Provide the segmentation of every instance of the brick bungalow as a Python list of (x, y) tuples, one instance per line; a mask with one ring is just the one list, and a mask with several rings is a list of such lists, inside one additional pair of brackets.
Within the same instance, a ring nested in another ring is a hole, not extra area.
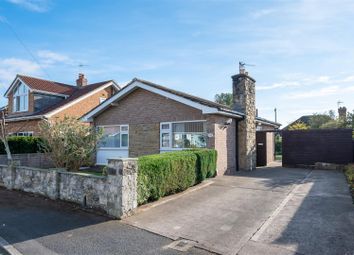
[(97, 151), (97, 164), (106, 164), (108, 158), (125, 157), (131, 157), (199, 147), (204, 148), (215, 148), (218, 152), (218, 158), (217, 167), (218, 175), (231, 174), (238, 170), (253, 170), (256, 166), (256, 129), (273, 131), (281, 125), (256, 116), (255, 97), (255, 80), (241, 69), (239, 74), (232, 76), (233, 84), (233, 97), (234, 107), (230, 108), (220, 104), (143, 80), (135, 78), (116, 94), (92, 110), (84, 116), (83, 120), (104, 129), (104, 136)]
[(79, 118), (119, 91), (120, 87), (112, 80), (100, 82), (92, 84), (88, 84), (87, 80), (83, 74), (79, 74), (79, 78), (76, 81), (76, 86), (61, 83), (22, 75), (17, 75), (7, 90), (4, 96), (8, 98), (8, 103), (6, 111), (7, 132), (12, 135), (21, 136), (33, 136), (39, 134), (39, 128), (38, 123), (44, 119), (50, 120), (57, 119), (61, 119), (65, 116), (75, 117)]

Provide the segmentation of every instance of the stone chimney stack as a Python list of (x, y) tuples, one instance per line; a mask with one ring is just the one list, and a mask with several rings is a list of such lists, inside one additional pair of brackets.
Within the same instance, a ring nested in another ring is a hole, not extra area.
[(245, 115), (244, 119), (239, 122), (238, 135), (238, 146), (239, 166), (240, 170), (246, 170), (250, 171), (256, 168), (256, 120), (255, 91), (255, 80), (247, 74), (249, 73), (244, 70), (240, 68), (240, 73), (236, 75), (232, 76), (233, 84), (233, 109), (240, 112), (244, 113)]
[(80, 87), (86, 86), (88, 83), (87, 79), (86, 79), (84, 74), (83, 73), (79, 73), (79, 76), (77, 80), (76, 81), (77, 86)]
[(347, 108), (345, 107), (339, 107), (338, 110), (339, 119), (344, 120), (346, 120), (347, 116)]

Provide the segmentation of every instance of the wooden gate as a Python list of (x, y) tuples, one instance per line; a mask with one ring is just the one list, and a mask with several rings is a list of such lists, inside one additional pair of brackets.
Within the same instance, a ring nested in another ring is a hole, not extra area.
[(257, 166), (266, 166), (267, 164), (267, 133), (265, 132), (256, 132), (256, 143), (257, 149), (256, 147), (257, 159)]

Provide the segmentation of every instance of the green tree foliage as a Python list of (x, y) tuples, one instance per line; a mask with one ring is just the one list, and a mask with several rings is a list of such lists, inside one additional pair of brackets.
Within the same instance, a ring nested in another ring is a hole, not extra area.
[(287, 129), (292, 130), (305, 130), (309, 129), (309, 126), (308, 126), (304, 123), (300, 121), (298, 121), (294, 123)]
[(43, 149), (53, 161), (57, 168), (66, 168), (70, 171), (78, 171), (81, 166), (90, 165), (93, 163), (93, 157), (96, 146), (101, 136), (102, 131), (97, 131), (91, 126), (86, 125), (74, 118), (69, 118), (67, 117), (62, 120), (58, 120), (50, 122), (48, 121), (43, 121), (40, 125), (40, 133), (43, 141), (42, 144)]
[(309, 127), (312, 129), (316, 129), (321, 128), (321, 126), (329, 122), (334, 120), (334, 118), (327, 113), (321, 114), (316, 113), (310, 117), (309, 123)]
[[(24, 137), (12, 136), (8, 138), (8, 142), (11, 153), (16, 154), (29, 153), (33, 153), (42, 152), (41, 147), (42, 146), (40, 146), (42, 142), (40, 138), (36, 137)], [(0, 154), (6, 154), (6, 150), (4, 144), (0, 142)]]
[(227, 106), (231, 108), (233, 105), (233, 94), (231, 93), (219, 93), (221, 94), (216, 94), (215, 97), (215, 102), (216, 102), (223, 105)]
[(275, 134), (275, 154), (278, 155), (282, 155), (282, 139), (281, 135), (277, 134), (276, 136)]

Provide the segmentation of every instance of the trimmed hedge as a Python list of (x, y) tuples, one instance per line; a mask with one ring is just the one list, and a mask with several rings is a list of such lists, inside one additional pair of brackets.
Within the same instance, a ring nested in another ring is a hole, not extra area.
[(349, 184), (349, 188), (353, 197), (353, 204), (354, 202), (354, 164), (349, 164), (349, 165), (345, 167), (344, 172), (347, 178)]
[(185, 190), (189, 187), (201, 182), (206, 178), (215, 176), (216, 172), (216, 162), (217, 154), (215, 150), (206, 149), (204, 150), (190, 150), (165, 153), (139, 157), (138, 162), (139, 171), (138, 172), (138, 203), (143, 204), (152, 201), (158, 200), (159, 198)]
[[(40, 145), (41, 143), (41, 139), (37, 137), (22, 137), (12, 136), (14, 137), (9, 137), (8, 141), (11, 153), (13, 154), (17, 154), (32, 153), (42, 152)], [(6, 154), (5, 148), (3, 143), (1, 141), (0, 143), (0, 154)]]

